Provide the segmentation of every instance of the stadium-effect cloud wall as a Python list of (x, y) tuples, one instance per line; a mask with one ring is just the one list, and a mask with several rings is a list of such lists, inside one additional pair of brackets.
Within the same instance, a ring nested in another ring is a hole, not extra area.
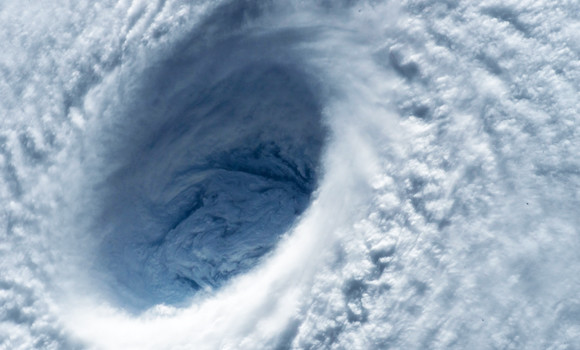
[(145, 69), (143, 76), (136, 79), (141, 86), (131, 101), (142, 101), (126, 108), (125, 116), (106, 132), (111, 141), (107, 150), (108, 174), (97, 186), (96, 196), (100, 198), (100, 213), (95, 216), (94, 230), (98, 241), (97, 268), (112, 276), (111, 293), (123, 306), (138, 310), (160, 303), (179, 303), (195, 292), (212, 290), (232, 276), (248, 270), (271, 249), (308, 205), (319, 174), (319, 161), (325, 136), (319, 103), (307, 75), (293, 66), (264, 57), (259, 59), (235, 50), (235, 44), (229, 39), (226, 56), (237, 58), (237, 64), (228, 63), (226, 68), (215, 59), (222, 46), (201, 54), (182, 54), (176, 58), (165, 59), (159, 65)]
[(580, 215), (580, 91), (580, 1), (563, 0), (413, 0), (399, 1), (188, 0), (6, 1), (0, 5), (0, 349), (197, 349), (580, 349)]

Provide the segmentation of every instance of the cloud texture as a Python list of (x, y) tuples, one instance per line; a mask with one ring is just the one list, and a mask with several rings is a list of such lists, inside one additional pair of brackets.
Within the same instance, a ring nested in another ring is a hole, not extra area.
[(580, 204), (580, 92), (580, 5), (572, 1), (320, 1), (315, 3), (263, 1), (132, 1), (22, 3), (11, 0), (0, 4), (0, 304), (0, 349), (451, 349), (572, 349), (580, 347), (580, 244), (578, 208)]

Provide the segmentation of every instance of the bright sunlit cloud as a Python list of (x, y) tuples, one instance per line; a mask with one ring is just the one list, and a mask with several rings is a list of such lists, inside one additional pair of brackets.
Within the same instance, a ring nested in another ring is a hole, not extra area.
[(177, 1), (106, 1), (74, 4), (64, 1), (36, 4), (9, 1), (0, 5), (0, 269), (0, 349), (357, 349), (580, 348), (579, 190), (580, 43), (578, 37), (580, 5), (564, 1), (437, 1), (271, 2), (251, 1), (191, 2)]

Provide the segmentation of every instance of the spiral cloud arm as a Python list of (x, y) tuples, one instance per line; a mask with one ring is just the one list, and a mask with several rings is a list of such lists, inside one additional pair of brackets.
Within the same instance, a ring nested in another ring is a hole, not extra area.
[(578, 209), (580, 202), (580, 91), (580, 5), (572, 1), (429, 1), (229, 1), (139, 0), (76, 2), (58, 0), (40, 3), (4, 1), (0, 9), (0, 349), (580, 349), (580, 242)]

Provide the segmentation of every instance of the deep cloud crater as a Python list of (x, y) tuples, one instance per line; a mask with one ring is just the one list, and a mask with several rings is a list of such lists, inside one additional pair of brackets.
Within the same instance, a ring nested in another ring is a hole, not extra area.
[[(110, 297), (126, 309), (142, 310), (159, 303), (179, 304), (198, 292), (210, 292), (231, 278), (252, 268), (271, 250), (309, 204), (320, 174), (319, 163), (326, 134), (318, 98), (307, 74), (290, 64), (266, 58), (256, 59), (246, 54), (232, 66), (231, 59), (241, 57), (240, 50), (228, 50), (223, 46), (204, 53), (168, 60), (145, 71), (142, 86), (137, 90), (141, 103), (124, 108), (127, 112), (108, 131), (107, 158), (109, 170), (97, 186), (98, 210), (93, 224), (97, 244), (95, 264), (107, 277)], [(220, 70), (220, 60), (227, 61), (227, 70)]]

